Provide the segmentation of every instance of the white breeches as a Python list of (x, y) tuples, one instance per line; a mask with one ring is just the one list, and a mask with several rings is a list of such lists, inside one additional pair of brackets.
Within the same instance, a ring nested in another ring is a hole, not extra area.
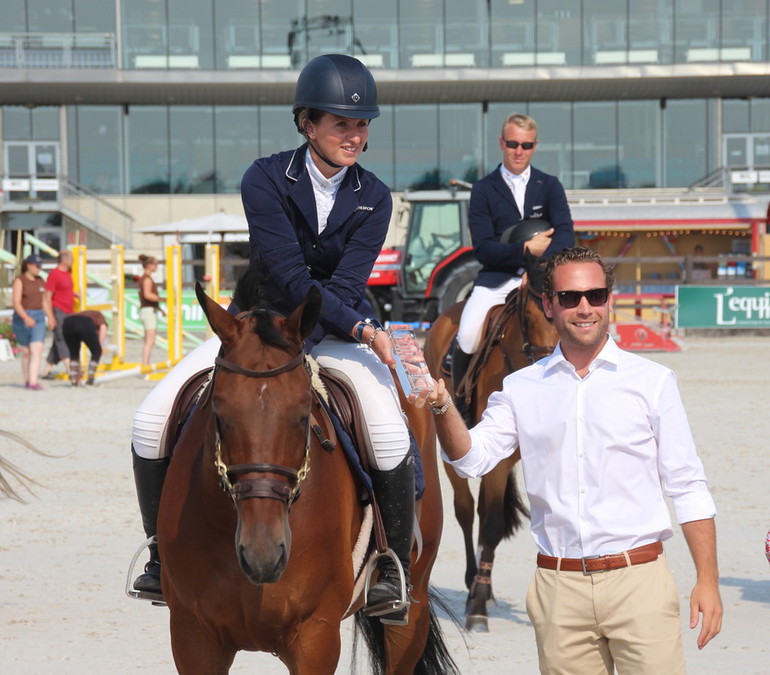
[(494, 288), (475, 286), (467, 300), (461, 317), (457, 335), (457, 343), (461, 350), (467, 354), (472, 354), (476, 352), (480, 344), (484, 322), (488, 312), (493, 306), (504, 303), (507, 296), (511, 291), (521, 285), (522, 281), (521, 277), (513, 277), (501, 285)]
[[(389, 470), (395, 468), (409, 452), (410, 445), (405, 416), (400, 405), (397, 389), (390, 370), (368, 347), (328, 336), (310, 352), (320, 365), (352, 384), (361, 404), (369, 441), (367, 452), (373, 467), (379, 470)], [(135, 413), (132, 428), (132, 445), (138, 456), (148, 459), (157, 459), (161, 457), (160, 441), (176, 395), (186, 380), (199, 371), (212, 366), (221, 344), (218, 338), (213, 337), (191, 352), (165, 376), (144, 400)]]

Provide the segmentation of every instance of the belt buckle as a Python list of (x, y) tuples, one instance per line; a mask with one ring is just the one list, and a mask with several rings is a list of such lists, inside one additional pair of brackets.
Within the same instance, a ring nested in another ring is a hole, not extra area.
[(607, 557), (600, 555), (594, 555), (581, 558), (581, 563), (582, 571), (584, 575), (590, 575), (596, 573), (605, 572), (609, 570), (606, 568), (600, 568), (592, 570), (588, 570), (586, 566), (586, 560), (593, 560), (602, 558)]

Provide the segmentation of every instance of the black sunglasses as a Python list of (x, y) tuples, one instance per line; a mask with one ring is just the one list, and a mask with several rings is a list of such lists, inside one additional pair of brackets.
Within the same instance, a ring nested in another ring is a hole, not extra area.
[(510, 149), (516, 149), (520, 146), (525, 150), (531, 150), (535, 147), (536, 143), (534, 142), (525, 142), (521, 143), (517, 141), (511, 140), (504, 140), (505, 146)]
[(609, 288), (596, 288), (585, 291), (570, 290), (554, 292), (553, 295), (558, 296), (559, 303), (563, 309), (569, 309), (577, 307), (583, 297), (586, 298), (590, 306), (595, 307), (599, 307), (606, 304), (609, 296)]

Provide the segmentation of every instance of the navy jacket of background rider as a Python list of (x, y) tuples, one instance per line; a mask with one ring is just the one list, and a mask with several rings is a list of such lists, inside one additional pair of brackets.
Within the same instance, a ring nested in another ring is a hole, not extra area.
[(547, 258), (575, 243), (573, 223), (564, 188), (557, 178), (532, 167), (526, 190), (524, 204), (524, 214), (520, 213), (510, 189), (502, 176), (499, 165), (495, 170), (474, 184), (471, 194), (469, 208), (469, 223), (475, 255), (482, 266), (475, 283), (487, 287), (497, 287), (518, 273), (524, 262), (524, 244), (520, 242), (511, 244), (502, 243), (499, 238), (505, 230), (522, 220), (533, 218), (541, 218), (549, 222), (555, 230), (549, 246), (542, 256)]
[(264, 267), (278, 286), (288, 293), (290, 306), (297, 306), (303, 302), (311, 285), (318, 285), (322, 294), (321, 320), (308, 341), (313, 346), (329, 333), (348, 339), (355, 324), (363, 318), (376, 316), (365, 295), (365, 287), (388, 230), (392, 208), (392, 199), (388, 187), (373, 174), (357, 164), (350, 166), (339, 188), (324, 231), (318, 235), (316, 204), (311, 179), (305, 167), (305, 146), (256, 160), (245, 172), (241, 185), (242, 200), (249, 228), (250, 246), (250, 263)]

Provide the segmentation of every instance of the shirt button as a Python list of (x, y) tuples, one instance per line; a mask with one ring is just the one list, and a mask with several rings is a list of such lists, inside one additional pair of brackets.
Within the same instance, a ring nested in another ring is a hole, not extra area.
[(578, 455), (579, 458), (581, 458), (585, 455), (581, 452), (579, 452)]
[(585, 488), (581, 488), (580, 491), (581, 494), (585, 494)]

